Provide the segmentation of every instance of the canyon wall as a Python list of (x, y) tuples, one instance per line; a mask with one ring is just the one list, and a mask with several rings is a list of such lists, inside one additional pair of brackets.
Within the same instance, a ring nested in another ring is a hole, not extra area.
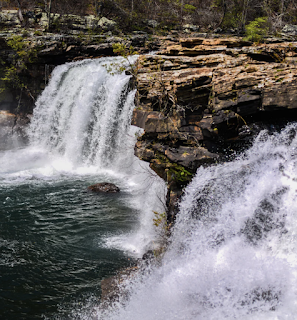
[(23, 139), (24, 134), (23, 129), (28, 122), (34, 106), (35, 100), (46, 85), (54, 67), (60, 64), (77, 60), (115, 55), (113, 45), (120, 44), (128, 50), (132, 49), (141, 53), (137, 65), (132, 71), (137, 92), (132, 124), (144, 129), (144, 134), (138, 138), (135, 148), (135, 155), (141, 159), (150, 163), (151, 168), (168, 183), (167, 205), (169, 222), (174, 220), (178, 201), (184, 188), (191, 180), (198, 167), (232, 159), (238, 151), (244, 150), (261, 129), (274, 130), (281, 127), (286, 123), (297, 119), (297, 103), (296, 99), (297, 87), (297, 43), (283, 38), (267, 38), (263, 44), (255, 44), (238, 37), (196, 33), (188, 34), (172, 31), (166, 36), (149, 35), (141, 31), (126, 35), (120, 34), (114, 27), (90, 32), (88, 19), (76, 23), (65, 33), (50, 33), (45, 30), (41, 19), (25, 30), (19, 26), (16, 19), (5, 20), (1, 15), (2, 23), (10, 24), (0, 35), (0, 70), (1, 78), (5, 78), (10, 67), (15, 67), (15, 74), (11, 73), (9, 81), (0, 81), (0, 118), (1, 125), (0, 138), (5, 146), (12, 133), (16, 133)]
[(274, 130), (289, 122), (297, 119), (297, 43), (285, 41), (281, 39), (267, 39), (265, 43), (256, 45), (241, 38), (231, 37), (225, 38), (190, 37), (166, 41), (166, 48), (153, 55), (140, 56), (138, 63), (136, 79), (138, 94), (132, 124), (144, 129), (144, 134), (138, 138), (134, 153), (141, 159), (150, 162), (150, 167), (168, 183), (167, 203), (169, 211), (169, 221), (174, 220), (178, 200), (185, 185), (189, 182), (199, 166), (226, 161), (234, 156), (236, 152), (244, 149), (261, 129)]

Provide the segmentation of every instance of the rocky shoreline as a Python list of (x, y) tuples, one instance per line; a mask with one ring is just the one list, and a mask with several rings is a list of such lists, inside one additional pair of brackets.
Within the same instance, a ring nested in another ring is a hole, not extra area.
[[(214, 34), (201, 34), (197, 33), (183, 34), (174, 31), (166, 36), (149, 35), (143, 32), (135, 32), (129, 35), (120, 35), (110, 30), (99, 34), (56, 34), (43, 31), (37, 34), (35, 29), (25, 31), (15, 25), (18, 31), (13, 33), (5, 31), (0, 34), (0, 72), (5, 70), (19, 55), (16, 49), (9, 45), (8, 41), (16, 34), (22, 37), (21, 41), (28, 50), (33, 50), (36, 54), (32, 62), (26, 61), (26, 67), (17, 74), (27, 87), (7, 86), (0, 96), (0, 150), (14, 143), (11, 139), (13, 134), (25, 139), (24, 129), (30, 120), (35, 100), (46, 85), (55, 66), (68, 62), (84, 59), (115, 55), (112, 45), (120, 43), (128, 49), (132, 46), (140, 55), (136, 67), (133, 71), (133, 84), (137, 89), (132, 124), (144, 129), (144, 133), (139, 137), (135, 146), (135, 155), (141, 159), (150, 163), (150, 167), (167, 183), (167, 218), (169, 223), (173, 222), (177, 212), (178, 202), (186, 185), (190, 182), (198, 167), (230, 160), (238, 150), (243, 151), (261, 129), (274, 130), (291, 121), (297, 120), (297, 45), (294, 38), (267, 38), (262, 44), (255, 44), (238, 37)], [(102, 299), (104, 307), (121, 295), (119, 284), (139, 269), (135, 265), (113, 277), (102, 281)], [(147, 54), (153, 50), (155, 54)]]
[[(42, 17), (38, 22), (38, 27), (22, 29), (14, 18), (8, 21), (14, 25), (0, 33), (0, 57), (2, 74), (19, 61), (26, 65), (15, 72), (24, 85), (19, 86), (12, 82), (6, 87), (3, 79), (0, 84), (4, 89), (0, 95), (1, 125), (1, 141), (7, 141), (12, 133), (16, 133), (24, 140), (23, 128), (30, 120), (35, 100), (48, 82), (51, 72), (55, 66), (77, 60), (115, 55), (114, 45), (119, 44), (128, 50), (132, 48), (140, 54), (136, 67), (133, 71), (133, 84), (137, 91), (132, 124), (144, 129), (144, 134), (138, 138), (135, 148), (135, 155), (141, 159), (150, 163), (150, 167), (168, 184), (167, 206), (169, 223), (174, 221), (178, 201), (184, 188), (189, 182), (199, 166), (228, 160), (237, 150), (243, 150), (261, 129), (283, 124), (297, 119), (297, 104), (295, 100), (297, 89), (297, 43), (293, 34), (278, 38), (266, 38), (263, 43), (254, 44), (240, 37), (194, 32), (188, 34), (172, 30), (167, 36), (150, 35), (140, 31), (127, 35), (120, 34), (112, 27), (99, 27), (99, 20), (92, 24), (97, 32), (86, 32), (89, 22), (85, 19), (73, 24), (69, 32), (62, 34), (45, 32)], [(24, 50), (35, 54), (33, 58), (20, 60)], [(67, 19), (59, 16), (60, 21)], [(17, 49), (19, 44), (23, 51)], [(148, 54), (153, 50), (155, 54)]]

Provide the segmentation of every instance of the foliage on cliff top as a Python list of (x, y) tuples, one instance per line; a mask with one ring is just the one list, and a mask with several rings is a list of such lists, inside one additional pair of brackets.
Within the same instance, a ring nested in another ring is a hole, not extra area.
[(250, 22), (260, 17), (267, 17), (268, 27), (274, 31), (278, 28), (281, 28), (285, 23), (290, 24), (297, 24), (297, 11), (296, 0), (280, 0), (276, 1), (258, 0), (154, 0), (156, 1), (146, 0), (139, 1), (131, 0), (47, 0), (42, 1), (38, 0), (25, 0), (21, 1), (9, 0), (0, 1), (0, 9), (17, 8), (23, 12), (24, 17), (34, 11), (37, 6), (47, 13), (50, 12), (60, 14), (75, 14), (82, 15), (92, 14), (99, 17), (105, 17), (116, 20), (118, 24), (123, 31), (132, 30), (138, 30), (158, 32), (158, 30), (173, 28), (181, 29), (184, 24), (191, 24), (198, 25), (205, 29), (214, 29), (218, 27), (235, 28), (238, 32), (243, 31)]
[(267, 17), (259, 17), (255, 19), (256, 20), (250, 22), (246, 27), (246, 40), (252, 41), (259, 42), (263, 39), (263, 37), (267, 35), (268, 31)]
[(24, 82), (22, 81), (21, 76), (22, 72), (27, 69), (27, 64), (34, 62), (37, 56), (37, 48), (31, 47), (29, 43), (26, 42), (24, 37), (19, 35), (15, 35), (8, 38), (6, 42), (9, 47), (13, 50), (14, 54), (12, 60), (8, 63), (2, 63), (3, 67), (4, 67), (2, 81), (2, 87), (0, 88), (0, 92), (4, 91), (5, 87), (9, 87), (18, 88), (22, 90), (25, 89), (32, 98), (34, 99)]

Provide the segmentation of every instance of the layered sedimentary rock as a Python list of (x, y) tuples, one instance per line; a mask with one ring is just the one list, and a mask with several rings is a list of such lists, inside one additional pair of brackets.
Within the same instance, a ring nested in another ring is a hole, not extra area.
[[(0, 34), (0, 110), (5, 110), (14, 113), (18, 113), (25, 114), (32, 113), (35, 100), (47, 84), (50, 75), (55, 66), (68, 62), (85, 59), (98, 58), (98, 57), (115, 55), (113, 51), (113, 45), (119, 43), (128, 48), (131, 46), (140, 53), (159, 48), (158, 40), (154, 38), (148, 39), (148, 35), (144, 33), (135, 33), (125, 36), (114, 36), (108, 32), (104, 34), (97, 35), (87, 34), (77, 36), (66, 34), (38, 33), (29, 30), (24, 34), (18, 33), (16, 28), (16, 34), (6, 31)], [(2, 77), (11, 79), (5, 83), (1, 80)], [(11, 70), (16, 70), (15, 75)], [(15, 81), (16, 75), (19, 80)], [(6, 90), (2, 93), (3, 87)]]
[(157, 54), (139, 57), (137, 80), (138, 93), (137, 106), (134, 112), (132, 123), (144, 129), (144, 134), (138, 138), (134, 153), (143, 160), (150, 162), (150, 166), (168, 183), (168, 200), (169, 212), (174, 216), (174, 208), (184, 186), (188, 183), (199, 166), (224, 160), (236, 149), (243, 148), (251, 136), (262, 128), (268, 127), (272, 124), (297, 119), (297, 43), (271, 39), (262, 44), (255, 45), (240, 38), (229, 38), (211, 39), (198, 37), (192, 38), (180, 39), (179, 43), (169, 42), (166, 48)]

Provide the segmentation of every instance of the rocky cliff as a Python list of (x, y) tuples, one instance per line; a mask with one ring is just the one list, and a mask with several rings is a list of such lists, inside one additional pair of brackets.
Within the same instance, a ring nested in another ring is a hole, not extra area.
[(92, 16), (81, 17), (72, 15), (52, 15), (52, 25), (59, 29), (52, 33), (47, 31), (47, 21), (46, 14), (41, 12), (34, 12), (32, 17), (21, 23), (18, 17), (17, 10), (2, 10), (0, 14), (0, 120), (1, 127), (0, 134), (0, 150), (5, 145), (11, 145), (11, 133), (17, 133), (23, 139), (23, 125), (29, 122), (29, 116), (33, 111), (36, 99), (48, 82), (50, 75), (55, 66), (68, 62), (84, 59), (88, 59), (114, 55), (113, 45), (120, 44), (127, 48), (133, 47), (134, 52), (144, 53), (160, 48), (160, 42), (157, 37), (151, 36), (143, 32), (136, 32), (126, 35), (117, 30), (114, 22), (105, 18), (96, 18)]
[[(97, 58), (103, 56), (110, 56), (114, 55), (113, 48), (113, 44), (120, 43), (129, 48), (131, 46), (140, 52), (147, 52), (153, 49), (159, 48), (158, 41), (153, 38), (149, 41), (146, 33), (136, 33), (125, 36), (114, 36), (110, 33), (106, 33), (98, 35), (87, 34), (78, 36), (66, 34), (61, 34), (43, 33), (37, 35), (33, 32), (18, 33), (17, 36), (7, 32), (3, 32), (0, 36), (0, 72), (1, 78), (5, 77), (6, 73), (13, 68), (15, 68), (15, 74), (9, 73), (11, 79), (7, 79), (6, 83), (0, 80), (0, 87), (5, 89), (3, 94), (0, 93), (0, 110), (7, 110), (11, 112), (32, 113), (35, 99), (44, 88), (54, 67), (61, 64), (72, 61), (90, 58)], [(20, 80), (16, 81), (16, 75)]]
[[(98, 19), (93, 20), (91, 30), (89, 18), (79, 19), (60, 16), (56, 18), (61, 28), (61, 33), (50, 33), (46, 31), (45, 18), (33, 19), (29, 28), (21, 29), (14, 12), (7, 17), (0, 16), (1, 23), (7, 24), (0, 35), (0, 70), (1, 78), (11, 70), (16, 72), (7, 74), (12, 78), (6, 83), (0, 82), (0, 86), (5, 89), (0, 95), (0, 107), (2, 128), (0, 134), (1, 141), (7, 141), (13, 132), (19, 132), (22, 137), (22, 128), (29, 120), (27, 115), (32, 113), (35, 99), (45, 86), (52, 70), (56, 65), (80, 59), (93, 58), (114, 54), (113, 45), (119, 43), (127, 48), (131, 46), (140, 53), (147, 53), (140, 56), (136, 70), (134, 70), (135, 82), (138, 89), (132, 123), (144, 129), (144, 134), (138, 138), (134, 153), (141, 159), (149, 162), (152, 169), (168, 183), (168, 203), (169, 220), (174, 220), (176, 204), (182, 192), (183, 187), (188, 184), (199, 166), (227, 160), (234, 155), (236, 151), (244, 149), (259, 130), (281, 125), (297, 118), (296, 84), (297, 43), (280, 39), (266, 39), (265, 43), (256, 45), (241, 38), (202, 34), (189, 34), (179, 39), (179, 33), (173, 30), (167, 37), (150, 36), (143, 32), (135, 32), (129, 35), (123, 35), (113, 27), (100, 26)], [(155, 54), (146, 54), (152, 50), (156, 50)]]
[(297, 119), (297, 42), (285, 42), (280, 39), (267, 39), (265, 43), (256, 45), (240, 38), (221, 38), (209, 39), (205, 37), (182, 38), (177, 41), (167, 41), (167, 48), (153, 55), (140, 56), (138, 63), (138, 71), (136, 79), (138, 91), (137, 106), (134, 112), (132, 123), (144, 129), (144, 134), (138, 138), (134, 153), (141, 159), (149, 162), (152, 169), (168, 183), (168, 195), (169, 221), (174, 219), (176, 204), (184, 186), (188, 183), (199, 166), (227, 160), (237, 150), (241, 150), (248, 145), (254, 135), (264, 128), (269, 129), (273, 126), (281, 127), (284, 123)]
[(24, 114), (33, 113), (34, 101), (46, 84), (53, 68), (60, 64), (82, 59), (114, 55), (113, 44), (120, 44), (140, 53), (144, 53), (161, 48), (157, 37), (151, 36), (144, 32), (136, 31), (125, 35), (118, 27), (116, 22), (103, 17), (96, 17), (92, 15), (81, 16), (66, 14), (62, 15), (51, 13), (49, 26), (49, 16), (38, 7), (34, 10), (25, 12), (21, 19), (18, 10), (0, 10), (0, 110), (8, 111), (13, 113)]

